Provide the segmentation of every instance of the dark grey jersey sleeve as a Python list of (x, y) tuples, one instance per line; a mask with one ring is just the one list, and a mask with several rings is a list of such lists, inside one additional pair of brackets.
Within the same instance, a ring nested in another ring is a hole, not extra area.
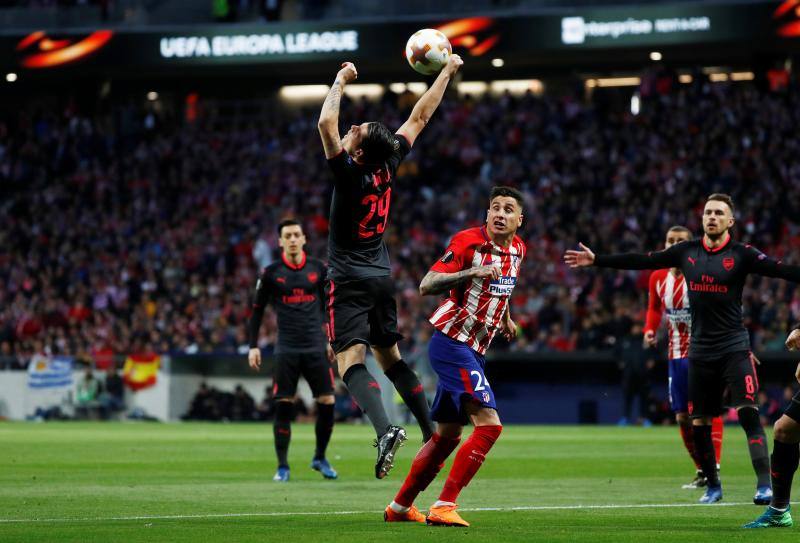
[(752, 273), (764, 276), (782, 279), (797, 283), (800, 282), (800, 266), (796, 266), (784, 264), (769, 257), (757, 249), (749, 245), (745, 247), (745, 256), (748, 263), (748, 270)]
[(619, 269), (639, 270), (650, 269), (662, 269), (675, 267), (679, 267), (681, 262), (684, 249), (680, 243), (662, 251), (646, 253), (624, 253), (618, 254), (596, 255), (594, 266), (601, 267)]
[(256, 285), (255, 297), (252, 307), (252, 313), (248, 325), (248, 340), (250, 348), (256, 348), (258, 345), (258, 338), (264, 312), (270, 297), (270, 279), (268, 271), (265, 269), (258, 281)]

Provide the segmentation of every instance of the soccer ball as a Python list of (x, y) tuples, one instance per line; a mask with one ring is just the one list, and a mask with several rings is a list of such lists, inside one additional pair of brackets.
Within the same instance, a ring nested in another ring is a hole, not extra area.
[(423, 75), (431, 75), (438, 72), (447, 64), (449, 57), (452, 52), (452, 47), (447, 37), (440, 31), (433, 29), (422, 29), (413, 34), (408, 40), (405, 51), (407, 61), (414, 70)]

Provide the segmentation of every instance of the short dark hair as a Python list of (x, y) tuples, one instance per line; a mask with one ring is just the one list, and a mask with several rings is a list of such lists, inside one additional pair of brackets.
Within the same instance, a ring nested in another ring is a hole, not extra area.
[(731, 214), (734, 214), (734, 210), (735, 210), (734, 206), (733, 201), (730, 195), (722, 193), (715, 193), (708, 196), (707, 201), (719, 201), (724, 203), (728, 205), (729, 209), (731, 210)]
[(293, 219), (286, 219), (281, 221), (278, 225), (277, 229), (279, 236), (279, 238), (282, 234), (282, 230), (284, 227), (298, 225), (296, 226), (301, 226), (302, 230), (302, 226), (297, 220)]
[(396, 135), (391, 132), (382, 122), (369, 122), (366, 137), (362, 139), (360, 147), (363, 152), (363, 162), (370, 164), (377, 164), (381, 165), (386, 162), (399, 145)]
[(692, 233), (690, 229), (682, 225), (674, 225), (669, 228), (667, 232), (672, 232), (685, 233), (689, 235), (691, 238), (692, 234)]
[(521, 192), (513, 187), (505, 186), (495, 186), (492, 190), (490, 196), (489, 204), (497, 197), (502, 196), (511, 197), (515, 199), (519, 205), (522, 210), (524, 207), (524, 198)]

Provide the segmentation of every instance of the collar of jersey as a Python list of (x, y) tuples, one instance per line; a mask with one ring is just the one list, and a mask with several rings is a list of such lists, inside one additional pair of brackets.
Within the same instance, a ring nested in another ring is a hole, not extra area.
[(707, 245), (705, 240), (705, 236), (702, 237), (702, 244), (705, 250), (710, 253), (716, 253), (720, 251), (729, 245), (732, 239), (732, 238), (729, 232), (727, 234), (727, 238), (725, 242), (719, 246), (715, 248), (711, 248)]
[(301, 269), (305, 266), (306, 260), (306, 254), (303, 250), (301, 260), (299, 264), (295, 265), (288, 260), (285, 253), (281, 252), (282, 259), (285, 265), (289, 268), (296, 271)]
[(512, 241), (508, 248), (503, 247), (497, 243), (492, 240), (488, 235), (487, 227), (484, 224), (480, 229), (481, 234), (487, 242), (496, 247), (504, 254), (512, 255), (511, 250), (513, 246), (514, 241), (512, 238)]

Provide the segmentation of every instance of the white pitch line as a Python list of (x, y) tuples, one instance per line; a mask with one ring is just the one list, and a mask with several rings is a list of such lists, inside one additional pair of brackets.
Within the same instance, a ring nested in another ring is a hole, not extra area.
[[(371, 514), (378, 515), (384, 511), (366, 510), (355, 511), (273, 512), (198, 514), (194, 515), (155, 515), (151, 516), (60, 518), (38, 519), (0, 519), (0, 524), (25, 523), (57, 523), (80, 522), (130, 521), (147, 520), (170, 520), (256, 517), (301, 516), (342, 515)], [(752, 506), (752, 502), (724, 502), (710, 505), (697, 503), (675, 504), (622, 504), (588, 505), (536, 506), (489, 507), (461, 508), (461, 512), (512, 511), (535, 511), (633, 509), (662, 508), (674, 508)], [(795, 505), (800, 502), (791, 502)]]

